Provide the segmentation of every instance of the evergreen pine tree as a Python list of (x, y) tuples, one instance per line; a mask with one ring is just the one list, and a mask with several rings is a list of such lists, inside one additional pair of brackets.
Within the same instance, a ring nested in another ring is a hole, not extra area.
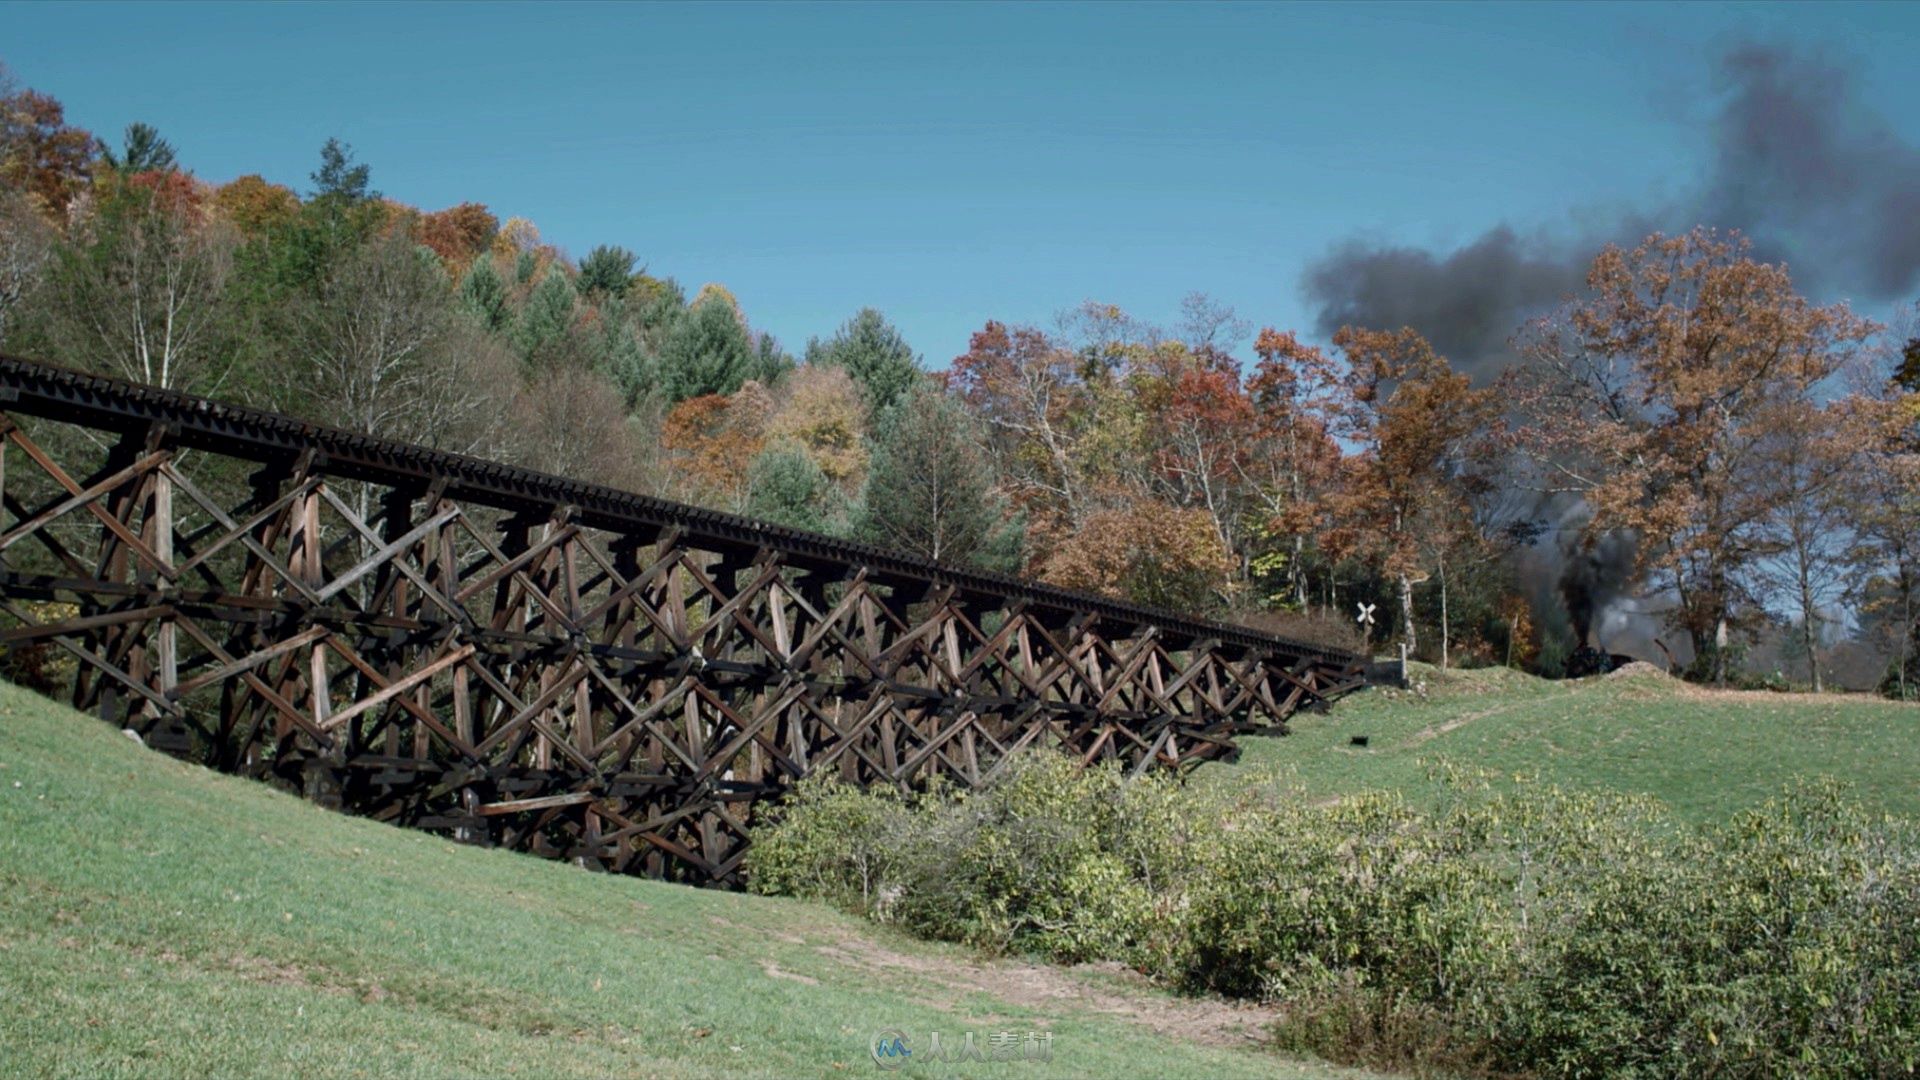
[(320, 168), (309, 176), (315, 185), (310, 198), (317, 200), (330, 200), (355, 204), (377, 198), (379, 193), (370, 190), (370, 167), (365, 164), (354, 164), (351, 146), (343, 143), (337, 137), (328, 139), (321, 152), (322, 160)]
[(530, 360), (544, 347), (566, 335), (572, 325), (576, 293), (565, 273), (556, 266), (552, 266), (532, 292), (520, 316), (518, 337), (523, 358)]
[(493, 265), (492, 259), (484, 255), (475, 261), (461, 281), (459, 299), (460, 308), (474, 318), (490, 332), (503, 332), (511, 325), (513, 314), (509, 306), (507, 288)]
[(647, 349), (642, 337), (644, 332), (633, 304), (609, 299), (599, 306), (599, 325), (604, 329), (599, 350), (608, 375), (620, 390), (629, 413), (659, 393), (659, 378), (657, 362)]
[(809, 531), (836, 534), (843, 529), (846, 509), (839, 491), (811, 457), (797, 447), (775, 446), (763, 451), (753, 462), (749, 471), (746, 513), (755, 518)]
[(691, 311), (674, 326), (665, 341), (660, 360), (660, 382), (669, 404), (707, 394), (731, 394), (757, 373), (756, 354), (733, 306), (721, 297), (711, 296), (697, 301)]
[(783, 350), (772, 335), (762, 333), (757, 335), (754, 362), (749, 377), (769, 386), (777, 382), (796, 366), (793, 358)]
[(871, 462), (858, 532), (863, 539), (924, 558), (1001, 572), (1014, 572), (1021, 564), (1021, 526), (993, 491), (991, 473), (975, 421), (955, 400), (923, 383), (910, 389), (882, 419)]
[(111, 169), (124, 175), (153, 171), (171, 172), (176, 166), (176, 154), (171, 144), (160, 136), (156, 128), (143, 122), (136, 122), (125, 128), (122, 151), (117, 154), (109, 147), (102, 146), (102, 156)]
[(577, 288), (583, 296), (604, 296), (623, 299), (631, 286), (637, 258), (632, 252), (618, 246), (600, 245), (591, 250), (580, 262)]
[(239, 277), (254, 304), (260, 305), (264, 319), (271, 322), (291, 295), (312, 294), (339, 263), (372, 238), (384, 222), (384, 209), (369, 187), (369, 166), (352, 162), (351, 149), (333, 137), (322, 147), (320, 168), (310, 175), (316, 187), (295, 216), (248, 245), (241, 253)]
[(833, 337), (824, 342), (816, 339), (808, 343), (807, 358), (808, 363), (843, 366), (861, 384), (871, 410), (876, 416), (896, 402), (922, 375), (918, 359), (899, 332), (875, 309), (865, 308), (842, 325)]

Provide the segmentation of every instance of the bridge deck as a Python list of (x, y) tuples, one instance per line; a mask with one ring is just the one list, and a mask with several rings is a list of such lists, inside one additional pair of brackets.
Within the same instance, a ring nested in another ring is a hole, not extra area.
[(705, 881), (737, 879), (754, 804), (823, 769), (862, 784), (984, 783), (1019, 748), (1038, 744), (1137, 770), (1230, 755), (1233, 735), (1281, 725), (1292, 712), (1361, 684), (1362, 660), (1349, 653), (1023, 580), (931, 563), (866, 545), (0, 355), (0, 606), (13, 624), (0, 631), (17, 673), (70, 677), (75, 702), (181, 756), (298, 787), (322, 802), (394, 821), (626, 871)]

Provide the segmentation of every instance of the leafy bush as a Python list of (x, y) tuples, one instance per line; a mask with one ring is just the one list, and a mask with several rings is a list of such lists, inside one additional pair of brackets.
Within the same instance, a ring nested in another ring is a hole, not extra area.
[(911, 823), (907, 808), (888, 790), (866, 792), (845, 784), (826, 772), (802, 780), (791, 793), (784, 818), (752, 850), (754, 887), (761, 892), (817, 898), (848, 909), (871, 913), (877, 909), (883, 889), (893, 882)]
[(1720, 828), (1690, 827), (1649, 799), (1562, 791), (1522, 780), (1495, 788), (1483, 775), (1438, 773), (1445, 795), (1431, 809), (1382, 793), (1311, 805), (1281, 784), (1226, 796), (1152, 775), (1129, 781), (1112, 768), (1081, 769), (1059, 756), (1031, 755), (983, 791), (902, 798), (818, 783), (804, 787), (779, 821), (761, 832), (752, 862), (757, 889), (824, 898), (933, 937), (1072, 960), (1119, 959), (1178, 987), (1287, 1002), (1277, 1041), (1340, 1061), (1429, 1071), (1582, 1076), (1911, 1076), (1920, 1057), (1920, 846), (1909, 824), (1867, 816), (1834, 784), (1805, 786)]
[(1000, 951), (1018, 948), (1069, 962), (1113, 957), (1143, 965), (1151, 943), (1165, 945), (1163, 887), (1189, 871), (1188, 861), (1199, 849), (1184, 836), (1186, 799), (1172, 780), (1155, 775), (1127, 782), (1114, 767), (1082, 768), (1062, 756), (1048, 754), (1017, 757), (997, 783), (977, 792), (931, 792), (904, 799), (890, 792), (862, 793), (830, 779), (802, 783), (777, 822), (757, 829), (751, 877), (756, 890), (823, 899), (930, 936)]

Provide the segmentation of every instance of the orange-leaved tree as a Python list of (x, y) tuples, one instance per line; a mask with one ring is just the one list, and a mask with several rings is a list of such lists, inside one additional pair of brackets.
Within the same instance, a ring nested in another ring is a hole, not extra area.
[(1088, 412), (1088, 391), (1078, 373), (1075, 355), (1038, 330), (990, 321), (971, 337), (969, 351), (953, 360), (947, 384), (986, 426), (989, 451), (995, 459), (996, 470), (1021, 507), (1033, 508), (1041, 518), (1061, 517), (1077, 526), (1088, 510), (1089, 493), (1078, 445), (1083, 416)]
[(1836, 373), (1877, 328), (1842, 305), (1816, 306), (1796, 292), (1785, 267), (1757, 261), (1744, 238), (1700, 228), (1680, 236), (1654, 235), (1630, 251), (1611, 245), (1595, 259), (1587, 276), (1588, 293), (1531, 325), (1519, 341), (1523, 363), (1505, 380), (1506, 393), (1526, 417), (1517, 440), (1538, 465), (1545, 488), (1580, 495), (1594, 510), (1587, 528), (1596, 532), (1624, 531), (1639, 538), (1639, 566), (1653, 590), (1674, 599), (1673, 622), (1689, 636), (1706, 674), (1724, 681), (1730, 636), (1742, 619), (1758, 616), (1754, 574), (1772, 549), (1765, 528), (1783, 493), (1768, 453), (1819, 386)]
[(1254, 437), (1239, 465), (1264, 518), (1261, 533), (1279, 544), (1279, 570), (1284, 574), (1286, 602), (1303, 611), (1308, 605), (1308, 555), (1326, 521), (1326, 501), (1338, 477), (1342, 454), (1332, 435), (1344, 386), (1341, 370), (1319, 348), (1302, 343), (1295, 334), (1267, 328), (1260, 331), (1254, 346), (1259, 359), (1246, 387), (1254, 415)]
[(685, 501), (737, 511), (744, 504), (751, 464), (765, 446), (767, 423), (775, 408), (771, 394), (757, 382), (748, 382), (734, 395), (706, 394), (678, 403), (666, 417), (660, 435), (661, 446), (672, 465), (667, 474), (668, 496)]
[(90, 132), (67, 123), (62, 103), (48, 94), (15, 87), (4, 65), (0, 65), (0, 186), (25, 193), (40, 212), (55, 220), (65, 218), (73, 202), (86, 191), (97, 160), (99, 143)]
[(1046, 552), (1038, 566), (1042, 578), (1066, 587), (1099, 592), (1138, 603), (1188, 611), (1205, 609), (1216, 599), (1224, 599), (1232, 587), (1235, 562), (1229, 549), (1222, 543), (1209, 515), (1200, 508), (1178, 508), (1148, 498), (1137, 502), (1104, 508), (1091, 514), (1081, 528), (1068, 531), (1039, 529), (1036, 549)]
[(1259, 439), (1256, 411), (1242, 385), (1238, 367), (1231, 357), (1208, 347), (1193, 351), (1180, 342), (1163, 342), (1143, 352), (1129, 379), (1138, 416), (1136, 455), (1142, 459), (1147, 489), (1172, 506), (1203, 513), (1221, 548), (1231, 554), (1244, 550), (1243, 532), (1251, 522), (1247, 465)]
[(1410, 652), (1418, 647), (1412, 588), (1435, 572), (1446, 546), (1433, 541), (1472, 530), (1473, 504), (1489, 487), (1499, 422), (1498, 399), (1491, 388), (1477, 389), (1414, 330), (1380, 331), (1344, 327), (1332, 339), (1348, 367), (1333, 417), (1338, 437), (1355, 450), (1343, 463), (1344, 480), (1326, 495), (1329, 524), (1325, 542), (1334, 552), (1359, 558), (1375, 566), (1397, 586), (1403, 637)]

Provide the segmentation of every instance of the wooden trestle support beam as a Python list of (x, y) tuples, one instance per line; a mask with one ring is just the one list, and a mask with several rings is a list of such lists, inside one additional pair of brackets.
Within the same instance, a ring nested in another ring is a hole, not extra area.
[(1043, 745), (1132, 770), (1181, 766), (1234, 753), (1234, 735), (1281, 726), (1291, 713), (1362, 684), (1356, 656), (1021, 581), (919, 562), (886, 551), (0, 356), (0, 645), (51, 651), (71, 672), (72, 702), (174, 754), (298, 789), (325, 806), (607, 869), (704, 882), (738, 881), (755, 805), (814, 772), (907, 789), (939, 777), (969, 787), (990, 780), (1020, 748)]

